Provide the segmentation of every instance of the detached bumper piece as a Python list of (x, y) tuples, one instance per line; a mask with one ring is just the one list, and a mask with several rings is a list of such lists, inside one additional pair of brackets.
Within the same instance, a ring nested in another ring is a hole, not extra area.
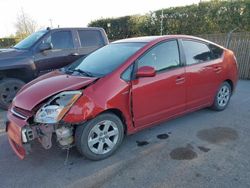
[(11, 146), (13, 150), (20, 159), (24, 159), (25, 155), (29, 153), (30, 149), (30, 146), (29, 141), (33, 140), (34, 138), (33, 130), (29, 128), (26, 128), (26, 123), (27, 125), (26, 119), (20, 117), (11, 112), (8, 112), (7, 116), (9, 121), (6, 124), (6, 131), (8, 135), (8, 139)]
[(13, 150), (20, 159), (24, 159), (25, 155), (26, 155), (26, 151), (23, 145), (22, 140), (22, 126), (19, 126), (17, 125), (13, 122), (7, 122), (6, 125), (6, 130), (8, 134), (8, 139), (11, 146)]

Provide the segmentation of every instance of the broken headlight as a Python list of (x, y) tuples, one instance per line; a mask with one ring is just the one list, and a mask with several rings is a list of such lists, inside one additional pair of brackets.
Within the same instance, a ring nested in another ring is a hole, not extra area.
[(34, 121), (38, 123), (43, 123), (50, 124), (59, 122), (70, 108), (79, 97), (81, 96), (82, 92), (80, 91), (66, 91), (58, 94), (53, 97), (44, 105), (38, 110), (35, 116)]

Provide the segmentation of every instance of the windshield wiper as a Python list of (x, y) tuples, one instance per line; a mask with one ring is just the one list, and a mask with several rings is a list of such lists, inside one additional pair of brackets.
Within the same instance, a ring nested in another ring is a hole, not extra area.
[(89, 77), (94, 77), (94, 75), (89, 72), (84, 71), (80, 69), (67, 69), (66, 73), (70, 73), (77, 72), (83, 75), (85, 75)]

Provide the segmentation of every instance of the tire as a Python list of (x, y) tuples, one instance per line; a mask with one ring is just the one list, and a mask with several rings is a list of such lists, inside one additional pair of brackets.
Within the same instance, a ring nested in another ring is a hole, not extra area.
[(25, 83), (21, 80), (13, 78), (4, 78), (4, 79), (0, 81), (0, 108), (7, 110), (12, 101), (16, 94), (21, 88)]
[(87, 122), (82, 125), (77, 126), (75, 133), (75, 143), (78, 150), (82, 155), (91, 160), (101, 160), (106, 158), (113, 154), (118, 148), (122, 142), (124, 135), (124, 129), (123, 124), (119, 117), (118, 117), (112, 113), (104, 113)]
[(229, 83), (227, 82), (223, 82), (225, 83), (222, 83), (218, 91), (217, 92), (215, 97), (214, 100), (213, 104), (211, 108), (216, 111), (221, 111), (225, 109), (228, 105), (229, 104), (232, 93), (232, 89)]

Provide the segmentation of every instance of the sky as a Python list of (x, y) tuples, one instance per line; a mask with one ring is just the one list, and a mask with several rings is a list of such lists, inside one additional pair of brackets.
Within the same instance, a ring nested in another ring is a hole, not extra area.
[(112, 17), (112, 18), (129, 15), (138, 14), (143, 14), (152, 11), (164, 8), (179, 6), (183, 6), (197, 3), (201, 0), (0, 0), (0, 37), (5, 37), (15, 33), (15, 23), (17, 19), (18, 14), (21, 14), (22, 9), (30, 17), (37, 22), (37, 23), (41, 28), (45, 28), (51, 25), (51, 21), (54, 28), (59, 26), (62, 27), (86, 27), (88, 23), (94, 20), (102, 18)]

